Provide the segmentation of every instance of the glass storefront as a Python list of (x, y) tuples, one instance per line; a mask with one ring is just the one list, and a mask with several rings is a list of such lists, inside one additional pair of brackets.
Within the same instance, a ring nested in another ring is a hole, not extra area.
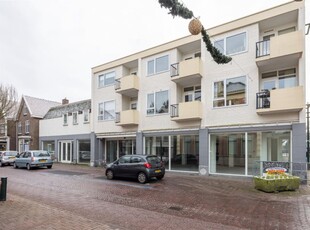
[(226, 133), (210, 134), (210, 173), (232, 174), (241, 175), (254, 175), (255, 167), (257, 167), (261, 161), (270, 161), (289, 162), (291, 153), (291, 141), (290, 139), (291, 135), (290, 131), (272, 131), (268, 132), (260, 132), (238, 133)]
[(51, 155), (54, 160), (55, 158), (55, 142), (53, 141), (44, 141), (42, 142), (43, 148), (42, 146), (43, 150), (44, 150), (48, 151)]
[(116, 160), (120, 157), (124, 155), (127, 155), (136, 154), (136, 141), (132, 139), (123, 139), (121, 140), (106, 140), (106, 155), (105, 160), (106, 158), (106, 163), (108, 163), (112, 162)]
[(199, 135), (175, 135), (173, 136), (163, 136), (145, 137), (145, 154), (152, 155), (157, 155), (165, 162), (165, 166), (167, 170), (192, 171), (198, 171), (199, 163)]
[(79, 140), (78, 143), (78, 151), (79, 149), (78, 156), (78, 163), (90, 163), (91, 156), (90, 153), (91, 153), (90, 148), (90, 140)]

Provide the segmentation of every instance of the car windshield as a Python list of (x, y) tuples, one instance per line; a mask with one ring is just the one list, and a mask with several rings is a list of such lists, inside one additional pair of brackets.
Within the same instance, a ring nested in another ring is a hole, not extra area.
[(160, 163), (160, 158), (159, 158), (156, 156), (149, 156), (148, 158), (147, 156), (147, 161), (152, 164), (159, 163)]
[(17, 152), (4, 152), (3, 155), (6, 156), (16, 156), (17, 154)]
[(33, 156), (36, 157), (44, 157), (49, 156), (51, 155), (47, 152), (33, 152)]

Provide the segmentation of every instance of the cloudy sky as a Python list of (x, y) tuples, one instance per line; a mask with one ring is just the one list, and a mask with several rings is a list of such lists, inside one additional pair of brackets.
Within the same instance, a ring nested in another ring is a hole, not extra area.
[[(189, 34), (187, 29), (189, 21), (179, 18), (174, 18), (167, 14), (167, 9), (161, 8), (157, 0), (0, 0), (0, 84), (12, 85), (17, 89), (19, 96), (26, 95), (60, 102), (64, 97), (72, 102), (91, 98), (91, 68), (127, 55), (185, 36)], [(206, 29), (289, 1), (288, 0), (183, 0), (184, 4), (194, 12), (195, 16), (199, 16)], [(309, 12), (307, 12), (306, 23), (310, 22)], [(310, 34), (306, 39), (308, 47), (310, 43)], [(306, 3), (307, 11), (309, 11), (310, 5)]]

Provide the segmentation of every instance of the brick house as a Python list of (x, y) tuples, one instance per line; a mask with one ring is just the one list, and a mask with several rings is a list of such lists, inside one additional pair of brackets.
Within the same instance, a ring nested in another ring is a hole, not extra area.
[(16, 118), (16, 139), (17, 137), (16, 144), (17, 142), (16, 150), (20, 152), (27, 150), (32, 150), (39, 149), (39, 121), (43, 118), (50, 108), (57, 106), (62, 104), (60, 103), (43, 99), (37, 98), (23, 95), (18, 110)]
[(16, 150), (16, 114), (18, 107), (18, 105), (16, 105), (11, 114), (0, 120), (0, 151), (9, 150)]

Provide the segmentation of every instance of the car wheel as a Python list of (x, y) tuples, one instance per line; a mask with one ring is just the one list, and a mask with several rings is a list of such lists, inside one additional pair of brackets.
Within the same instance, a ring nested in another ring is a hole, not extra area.
[(52, 165), (46, 167), (49, 169), (53, 168), (52, 167)]
[(147, 178), (145, 173), (144, 172), (140, 172), (138, 175), (137, 180), (138, 178), (139, 183), (143, 184), (147, 182)]
[(107, 179), (112, 180), (114, 178), (114, 174), (112, 170), (107, 170), (106, 174), (107, 178)]
[(18, 167), (14, 161), (13, 168), (15, 169), (19, 168)]
[(27, 170), (31, 170), (31, 168), (30, 164), (28, 164), (26, 165), (27, 169)]
[(161, 175), (163, 176), (159, 176), (155, 177), (158, 179), (156, 180), (160, 180), (165, 176)]

